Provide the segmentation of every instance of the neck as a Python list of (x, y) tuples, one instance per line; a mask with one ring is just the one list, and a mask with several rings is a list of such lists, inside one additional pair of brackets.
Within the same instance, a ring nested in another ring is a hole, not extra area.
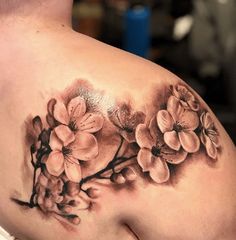
[(72, 6), (73, 0), (0, 0), (0, 27), (6, 27), (10, 24), (17, 26), (18, 25), (23, 25), (27, 24), (27, 26), (31, 25), (44, 26), (44, 25), (48, 27), (51, 25), (61, 25), (71, 27), (71, 18)]

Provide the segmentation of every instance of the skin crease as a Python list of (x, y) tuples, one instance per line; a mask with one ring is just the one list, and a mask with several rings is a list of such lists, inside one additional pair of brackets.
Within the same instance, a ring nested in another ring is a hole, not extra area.
[(153, 102), (155, 90), (160, 92), (163, 87), (180, 81), (176, 76), (157, 65), (150, 62), (114, 48), (72, 31), (70, 27), (71, 1), (61, 1), (58, 5), (56, 0), (41, 1), (40, 5), (33, 1), (21, 1), (23, 7), (14, 8), (11, 12), (11, 5), (2, 3), (0, 9), (0, 70), (1, 74), (0, 83), (0, 133), (0, 224), (10, 232), (21, 239), (46, 240), (56, 239), (87, 240), (123, 239), (128, 240), (136, 239), (124, 225), (128, 225), (140, 240), (232, 240), (236, 238), (236, 160), (235, 147), (230, 139), (218, 121), (214, 119), (216, 126), (219, 131), (222, 150), (215, 164), (210, 164), (205, 154), (201, 153), (195, 155), (179, 167), (176, 173), (168, 184), (152, 184), (142, 177), (138, 177), (132, 188), (115, 188), (109, 185), (101, 183), (90, 183), (99, 186), (102, 195), (94, 203), (90, 212), (84, 211), (80, 212), (81, 224), (68, 231), (55, 218), (47, 218), (34, 209), (23, 210), (9, 200), (13, 193), (24, 199), (28, 199), (31, 187), (32, 172), (30, 168), (28, 147), (23, 142), (25, 131), (23, 124), (29, 115), (45, 115), (47, 102), (55, 92), (62, 91), (73, 83), (75, 79), (84, 79), (89, 81), (95, 89), (103, 90), (109, 97), (131, 101), (135, 109), (145, 108), (149, 109)]

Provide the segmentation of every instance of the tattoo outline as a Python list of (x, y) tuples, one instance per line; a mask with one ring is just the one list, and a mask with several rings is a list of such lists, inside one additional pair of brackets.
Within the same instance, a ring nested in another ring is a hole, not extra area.
[[(33, 185), (30, 200), (26, 202), (15, 198), (13, 200), (20, 205), (37, 208), (47, 215), (52, 214), (63, 218), (76, 225), (81, 221), (76, 211), (89, 210), (91, 206), (91, 199), (99, 198), (99, 190), (91, 187), (86, 189), (82, 188), (88, 181), (103, 179), (115, 184), (125, 187), (125, 183), (135, 181), (137, 174), (132, 164), (140, 169), (151, 182), (161, 184), (168, 182), (171, 176), (170, 166), (178, 165), (187, 160), (188, 156), (197, 152), (204, 148), (207, 156), (216, 161), (220, 147), (219, 135), (209, 112), (202, 107), (197, 98), (188, 87), (182, 84), (170, 85), (165, 106), (158, 110), (147, 120), (147, 113), (140, 111), (134, 111), (129, 103), (122, 102), (107, 110), (107, 115), (95, 108), (89, 106), (89, 101), (82, 91), (66, 100), (53, 98), (49, 100), (47, 107), (46, 124), (44, 124), (40, 116), (33, 117), (32, 123), (37, 139), (30, 147), (31, 161), (33, 168)], [(99, 136), (108, 122), (115, 130), (114, 134), (119, 135), (119, 142), (111, 160), (98, 171), (87, 176), (83, 176), (83, 170), (87, 163), (98, 156), (100, 147)]]

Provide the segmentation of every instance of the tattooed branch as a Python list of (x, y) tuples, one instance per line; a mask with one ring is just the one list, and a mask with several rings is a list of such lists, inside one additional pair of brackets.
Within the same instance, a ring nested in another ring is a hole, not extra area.
[[(53, 214), (64, 218), (75, 225), (81, 222), (77, 211), (90, 210), (92, 199), (99, 197), (98, 190), (93, 188), (84, 189), (84, 184), (90, 181), (106, 180), (113, 184), (119, 184), (125, 187), (126, 182), (135, 181), (137, 174), (134, 165), (147, 174), (141, 177), (148, 177), (150, 182), (161, 184), (170, 180), (170, 165), (177, 165), (187, 160), (189, 155), (205, 149), (206, 155), (212, 159), (217, 159), (219, 147), (218, 133), (210, 114), (202, 108), (196, 97), (185, 85), (170, 86), (166, 102), (166, 108), (158, 109), (152, 117), (141, 111), (134, 111), (128, 103), (119, 104), (104, 112), (99, 110), (99, 101), (97, 108), (91, 107), (90, 100), (82, 94), (62, 100), (54, 98), (48, 102), (46, 119), (47, 123), (44, 127), (41, 117), (37, 116), (31, 121), (37, 140), (30, 146), (31, 160), (33, 169), (32, 192), (29, 201), (22, 201), (18, 199), (13, 199), (17, 204), (32, 208), (36, 207), (48, 215)], [(113, 135), (119, 136), (119, 142), (114, 153), (109, 162), (105, 164), (100, 170), (84, 177), (83, 170), (87, 166), (83, 164), (94, 160), (99, 161), (99, 154), (102, 147), (103, 134), (106, 130), (113, 131)], [(115, 169), (120, 166), (120, 171)], [(123, 166), (124, 162), (128, 165)]]

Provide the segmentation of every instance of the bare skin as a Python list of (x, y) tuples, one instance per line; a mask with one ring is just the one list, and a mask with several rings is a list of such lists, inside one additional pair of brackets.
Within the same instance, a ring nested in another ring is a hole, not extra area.
[[(205, 152), (197, 152), (189, 156), (187, 161), (182, 162), (178, 167), (178, 171), (171, 177), (171, 181), (159, 184), (143, 176), (142, 169), (138, 169), (138, 176), (131, 188), (125, 187), (117, 187), (110, 183), (97, 181), (84, 184), (95, 186), (99, 189), (100, 193), (99, 197), (93, 201), (93, 208), (89, 211), (80, 211), (81, 222), (78, 226), (54, 217), (48, 217), (36, 208), (30, 209), (19, 206), (10, 200), (11, 196), (26, 200), (30, 198), (33, 172), (29, 160), (29, 146), (24, 141), (26, 132), (24, 122), (31, 116), (46, 116), (47, 102), (54, 96), (74, 84), (75, 80), (80, 79), (88, 81), (96, 90), (103, 91), (105, 95), (112, 99), (120, 99), (131, 103), (134, 109), (142, 109), (145, 113), (151, 111), (153, 102), (162, 101), (161, 94), (164, 88), (181, 83), (178, 77), (157, 65), (77, 33), (71, 29), (69, 17), (72, 3), (64, 1), (52, 10), (56, 1), (51, 0), (37, 8), (37, 11), (33, 11), (34, 1), (25, 7), (22, 15), (22, 9), (15, 10), (14, 14), (7, 12), (3, 5), (1, 10), (0, 65), (0, 94), (1, 98), (0, 107), (1, 114), (0, 121), (1, 130), (0, 141), (1, 150), (0, 157), (0, 224), (11, 233), (21, 239), (32, 239), (36, 240), (47, 239), (84, 239), (103, 239), (178, 240), (233, 240), (236, 236), (235, 218), (236, 214), (236, 159), (235, 146), (221, 125), (203, 102), (199, 100), (205, 110), (210, 112), (219, 134), (220, 143), (221, 147), (216, 161), (210, 161)], [(106, 151), (108, 155), (114, 152), (115, 147)], [(92, 169), (87, 169), (85, 176), (91, 174)], [(156, 98), (155, 91), (161, 96)], [(110, 141), (119, 142), (111, 137)], [(106, 167), (101, 164), (100, 168)]]

